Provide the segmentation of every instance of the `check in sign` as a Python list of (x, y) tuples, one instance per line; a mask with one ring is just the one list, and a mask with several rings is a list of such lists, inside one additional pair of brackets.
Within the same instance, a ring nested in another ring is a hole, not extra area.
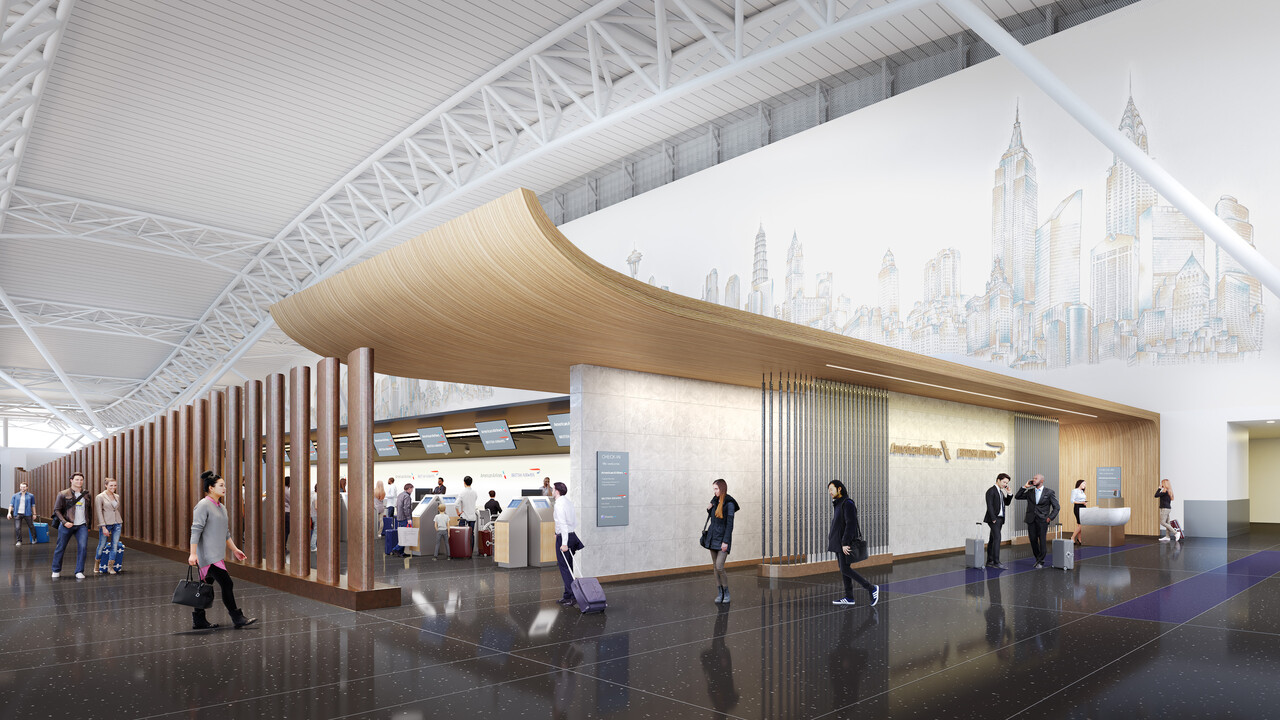
[(629, 493), (629, 456), (628, 452), (597, 451), (597, 527), (629, 525), (628, 497)]

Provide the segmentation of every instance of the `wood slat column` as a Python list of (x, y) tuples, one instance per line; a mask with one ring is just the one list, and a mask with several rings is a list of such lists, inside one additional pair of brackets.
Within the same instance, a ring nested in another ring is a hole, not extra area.
[(191, 463), (191, 472), (188, 480), (189, 484), (190, 501), (192, 513), (196, 504), (203, 496), (203, 489), (199, 479), (203, 472), (210, 469), (208, 455), (208, 438), (210, 422), (210, 404), (207, 398), (202, 398), (193, 402), (193, 417), (191, 447), (192, 458)]
[(161, 540), (163, 544), (172, 547), (178, 547), (177, 532), (178, 508), (177, 502), (178, 474), (178, 428), (181, 414), (179, 410), (171, 410), (164, 424), (164, 474), (162, 478), (160, 517), (162, 524)]
[(317, 518), (317, 581), (332, 585), (338, 583), (340, 572), (340, 545), (338, 477), (339, 467), (339, 441), (338, 436), (340, 401), (340, 360), (331, 357), (323, 359), (318, 363), (316, 385), (317, 417)]
[(232, 537), (238, 546), (243, 549), (243, 513), (245, 499), (243, 461), (243, 388), (239, 386), (232, 386), (227, 388), (225, 395), (226, 399), (225, 421), (223, 429), (223, 436), (225, 440), (225, 452), (223, 464), (224, 474), (228, 487), (227, 507)]
[[(226, 401), (224, 392), (220, 390), (213, 390), (209, 392), (207, 400), (209, 413), (206, 419), (205, 469), (210, 470), (223, 477), (226, 482), (228, 498), (236, 487), (232, 483), (224, 461)], [(231, 507), (227, 505), (228, 513)]]
[(157, 452), (159, 445), (156, 441), (158, 424), (163, 421), (163, 416), (142, 426), (141, 472), (140, 479), (141, 496), (139, 505), (140, 519), (140, 536), (147, 542), (156, 543), (156, 513), (159, 487), (155, 479), (162, 465), (162, 454)]
[(355, 590), (371, 590), (374, 586), (374, 518), (372, 509), (374, 473), (373, 423), (374, 419), (374, 356), (372, 348), (358, 348), (350, 353), (347, 359), (348, 461), (348, 497), (347, 588)]
[(244, 545), (242, 549), (247, 555), (247, 563), (258, 567), (263, 559), (263, 475), (262, 470), (263, 384), (260, 380), (247, 381), (244, 387), (244, 419), (243, 430), (245, 499), (244, 508)]
[(289, 573), (296, 577), (308, 577), (310, 573), (310, 498), (311, 494), (310, 449), (310, 410), (311, 404), (310, 381), (310, 366), (292, 367), (289, 377), (290, 457), (290, 473), (292, 480), (290, 491), (291, 523)]
[(126, 489), (121, 503), (127, 510), (123, 517), (122, 534), (126, 533), (131, 537), (142, 537), (139, 530), (141, 518), (140, 509), (138, 501), (140, 495), (138, 477), (140, 471), (141, 441), (141, 432), (139, 428), (130, 428), (125, 434), (124, 472)]
[(175, 495), (175, 512), (171, 536), (172, 546), (178, 548), (189, 547), (190, 525), (195, 500), (190, 494), (192, 471), (192, 426), (193, 406), (185, 405), (179, 409), (176, 433), (176, 471), (174, 479)]
[(263, 524), (263, 538), (266, 569), (279, 573), (285, 572), (284, 537), (284, 430), (285, 423), (284, 390), (285, 383), (283, 374), (273, 374), (268, 378), (265, 389), (265, 463), (263, 481), (265, 493)]

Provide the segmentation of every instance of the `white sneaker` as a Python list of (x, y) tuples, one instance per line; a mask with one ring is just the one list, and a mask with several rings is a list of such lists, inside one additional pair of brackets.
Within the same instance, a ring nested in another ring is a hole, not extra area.
[(856, 601), (846, 598), (841, 598), (833, 601), (833, 605), (848, 606), (852, 606), (856, 604)]
[(1169, 536), (1159, 537), (1159, 542), (1169, 542), (1171, 538), (1167, 537)]
[(78, 579), (85, 579), (86, 576), (82, 572), (78, 572), (75, 577)]
[(15, 546), (20, 546), (23, 544), (20, 541), (15, 543)]
[(51, 576), (54, 580), (60, 577), (60, 573), (58, 572), (52, 572)]

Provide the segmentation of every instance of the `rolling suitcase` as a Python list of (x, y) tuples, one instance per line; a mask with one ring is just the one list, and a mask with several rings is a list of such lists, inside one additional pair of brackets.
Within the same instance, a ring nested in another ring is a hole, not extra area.
[(1063, 525), (1059, 522), (1059, 538), (1053, 540), (1051, 545), (1052, 563), (1052, 567), (1066, 570), (1074, 569), (1074, 542), (1069, 538), (1064, 539), (1062, 535), (1064, 531)]
[(574, 578), (570, 587), (578, 607), (583, 614), (603, 612), (607, 607), (606, 597), (597, 578), (593, 577), (580, 577), (575, 569), (571, 567), (570, 571)]
[(486, 557), (493, 555), (494, 537), (494, 530), (482, 530), (478, 531), (479, 541), (478, 555)]
[(35, 531), (35, 543), (49, 543), (49, 527), (48, 523), (39, 523), (37, 522), (32, 524)]
[(472, 555), (472, 529), (468, 526), (454, 526), (449, 528), (448, 536), (449, 556), (452, 559), (469, 559)]
[(394, 549), (397, 545), (398, 535), (396, 531), (396, 522), (394, 518), (388, 517), (382, 519), (383, 523), (384, 555), (391, 555)]
[(1184, 540), (1185, 536), (1179, 522), (1175, 519), (1170, 519), (1170, 525), (1176, 530), (1177, 534), (1175, 540), (1180, 542)]
[(983, 568), (985, 565), (984, 541), (982, 537), (982, 527), (983, 523), (978, 523), (979, 529), (976, 537), (967, 538), (965, 542), (965, 564), (967, 568)]

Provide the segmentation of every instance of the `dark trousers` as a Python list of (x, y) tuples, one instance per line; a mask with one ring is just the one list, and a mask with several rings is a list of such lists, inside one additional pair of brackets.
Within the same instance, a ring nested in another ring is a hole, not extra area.
[(990, 564), (998, 563), (1000, 548), (1002, 529), (1004, 522), (1002, 518), (989, 523), (990, 530), (986, 554), (987, 562)]
[[(568, 541), (563, 540), (560, 534), (556, 534), (555, 539), (557, 558), (557, 565), (561, 575), (564, 587), (563, 599), (575, 599), (571, 587), (574, 577), (572, 572), (573, 564), (573, 558), (575, 551), (571, 548), (567, 553), (561, 552), (561, 548), (567, 544), (571, 545), (577, 543), (568, 543)], [(575, 538), (575, 533), (570, 533), (570, 538)]]
[[(206, 582), (216, 582), (220, 588), (222, 600), (233, 621), (239, 618), (241, 614), (236, 603), (233, 590), (233, 580), (227, 571), (215, 565), (211, 565), (207, 569), (204, 576)], [(194, 609), (193, 614), (193, 623), (199, 625), (207, 622), (204, 609)]]
[(76, 573), (83, 573), (88, 543), (88, 529), (86, 524), (78, 525), (70, 529), (66, 528), (64, 524), (58, 522), (58, 538), (53, 557), (52, 566), (52, 572), (60, 572), (64, 553), (68, 542), (71, 536), (76, 536), (77, 548)]
[(1047, 550), (1047, 539), (1048, 519), (1037, 518), (1027, 523), (1029, 539), (1033, 555), (1037, 563), (1042, 564), (1046, 556)]
[(29, 539), (31, 543), (35, 543), (35, 533), (31, 516), (29, 515), (19, 515), (14, 518), (15, 542), (23, 542), (23, 536), (21, 530), (22, 524), (25, 523), (28, 529)]
[(836, 556), (841, 574), (846, 598), (852, 601), (853, 597), (853, 582), (855, 581), (865, 589), (868, 593), (872, 592), (874, 586), (859, 573), (851, 567), (852, 561), (852, 556), (846, 554), (841, 551), (836, 551)]

